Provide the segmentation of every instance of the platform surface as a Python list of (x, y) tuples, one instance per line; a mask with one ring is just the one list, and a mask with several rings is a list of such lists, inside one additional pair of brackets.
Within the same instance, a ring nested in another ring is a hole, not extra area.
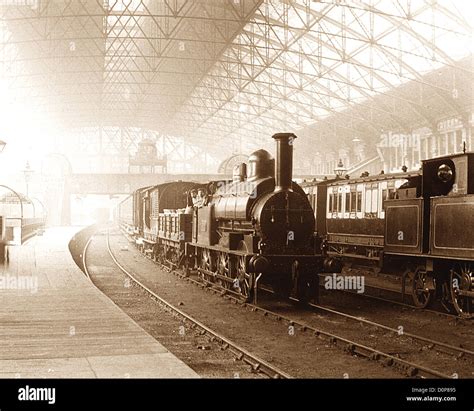
[(94, 287), (75, 264), (68, 250), (68, 242), (79, 228), (50, 228), (40, 237), (35, 237), (23, 245), (10, 248), (10, 264), (0, 268), (0, 378), (198, 378), (197, 374), (160, 344), (124, 313), (107, 297)]

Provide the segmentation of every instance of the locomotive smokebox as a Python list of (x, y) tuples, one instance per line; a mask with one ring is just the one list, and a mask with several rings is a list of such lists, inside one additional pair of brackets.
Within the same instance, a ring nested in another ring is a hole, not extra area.
[(276, 141), (277, 145), (277, 149), (275, 173), (275, 192), (284, 191), (292, 191), (292, 180), (293, 158), (293, 143), (296, 135), (292, 133), (278, 133), (272, 136)]

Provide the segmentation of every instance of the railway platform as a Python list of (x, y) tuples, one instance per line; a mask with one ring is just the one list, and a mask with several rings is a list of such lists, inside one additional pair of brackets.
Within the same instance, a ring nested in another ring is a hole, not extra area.
[(68, 250), (68, 242), (79, 228), (48, 228), (42, 236), (32, 238), (22, 246), (10, 247), (10, 264), (0, 267), (0, 378), (199, 378), (196, 373), (148, 334), (89, 282), (87, 278), (75, 264)]

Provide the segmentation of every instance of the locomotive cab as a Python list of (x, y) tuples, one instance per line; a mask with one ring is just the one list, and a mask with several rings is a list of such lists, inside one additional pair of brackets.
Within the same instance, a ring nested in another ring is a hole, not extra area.
[(430, 218), (429, 248), (430, 254), (438, 256), (474, 259), (474, 153), (466, 153), (443, 158), (429, 160), (424, 163), (423, 192)]

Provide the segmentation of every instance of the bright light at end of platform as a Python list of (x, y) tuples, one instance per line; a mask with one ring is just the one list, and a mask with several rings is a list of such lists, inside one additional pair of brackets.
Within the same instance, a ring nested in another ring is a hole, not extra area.
[(32, 160), (39, 159), (51, 150), (52, 145), (54, 141), (55, 130), (49, 120), (48, 116), (35, 110), (28, 103), (16, 103), (15, 98), (4, 81), (0, 81), (0, 110), (2, 114), (2, 121), (0, 124), (0, 140), (7, 142), (6, 148), (2, 154), (2, 159), (0, 163), (1, 169), (10, 172), (20, 172), (22, 167), (28, 159)]

